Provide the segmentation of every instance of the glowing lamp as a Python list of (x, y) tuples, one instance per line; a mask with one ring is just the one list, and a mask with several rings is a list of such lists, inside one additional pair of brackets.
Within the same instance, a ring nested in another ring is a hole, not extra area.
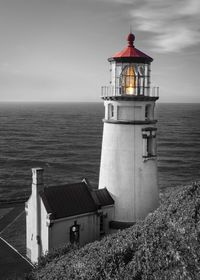
[(134, 93), (134, 88), (132, 87), (127, 87), (126, 90), (125, 94), (129, 95), (133, 95)]
[(132, 64), (126, 66), (122, 72), (121, 81), (122, 88), (123, 94), (132, 95), (134, 95), (135, 81), (135, 75), (134, 68)]

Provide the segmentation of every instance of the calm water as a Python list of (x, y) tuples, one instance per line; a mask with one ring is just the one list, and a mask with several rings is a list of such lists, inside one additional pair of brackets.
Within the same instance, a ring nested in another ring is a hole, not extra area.
[[(102, 133), (103, 124), (101, 120), (104, 114), (104, 108), (103, 103), (89, 103), (37, 104), (0, 104), (0, 197), (14, 196), (15, 192), (22, 193), (24, 192), (29, 193), (31, 184), (31, 167), (43, 167), (45, 170), (45, 180), (46, 184), (53, 184), (67, 182), (75, 182), (80, 180), (84, 177), (88, 177), (92, 184), (97, 185), (98, 180)], [(158, 126), (158, 157), (159, 177), (160, 187), (163, 188), (180, 184), (186, 184), (192, 181), (200, 179), (200, 104), (158, 104), (157, 109), (158, 117), (159, 121)]]

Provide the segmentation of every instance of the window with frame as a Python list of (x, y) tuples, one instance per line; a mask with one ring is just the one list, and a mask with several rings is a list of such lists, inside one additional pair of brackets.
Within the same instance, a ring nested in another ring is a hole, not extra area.
[(121, 77), (121, 81), (122, 93), (128, 95), (134, 95), (135, 93), (135, 78), (136, 80), (134, 68), (133, 64), (131, 64), (126, 66), (125, 67), (122, 72)]
[(109, 104), (108, 107), (108, 113), (109, 119), (115, 118), (114, 117), (114, 105), (113, 104)]
[(140, 63), (125, 63), (127, 64), (121, 65), (121, 71), (120, 75), (119, 80), (116, 86), (118, 87), (119, 86), (121, 90), (120, 89), (120, 94), (127, 95), (148, 95), (149, 85), (149, 73), (148, 75), (149, 69), (149, 65)]
[(155, 140), (156, 136), (156, 132), (157, 128), (153, 128), (149, 127), (150, 128), (146, 128), (142, 129), (143, 147), (143, 158), (152, 158), (156, 157), (156, 142)]
[(70, 243), (74, 244), (78, 244), (79, 243), (80, 233), (80, 225), (77, 224), (77, 221), (74, 221), (74, 226), (73, 224), (70, 228)]
[(145, 120), (149, 120), (150, 118), (151, 108), (151, 104), (150, 106), (149, 104), (145, 106)]

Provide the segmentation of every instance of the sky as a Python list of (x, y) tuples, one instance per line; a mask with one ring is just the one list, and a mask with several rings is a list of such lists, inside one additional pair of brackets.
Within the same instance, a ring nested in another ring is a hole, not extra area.
[(200, 8), (200, 0), (81, 0), (0, 0), (0, 7), (0, 102), (9, 101), (69, 102), (73, 101), (100, 102), (101, 86), (109, 85), (109, 63), (107, 59), (127, 45), (126, 38), (131, 28), (136, 37), (134, 46), (154, 58), (152, 65), (152, 86), (160, 86), (160, 102), (186, 102), (195, 103), (200, 102)]

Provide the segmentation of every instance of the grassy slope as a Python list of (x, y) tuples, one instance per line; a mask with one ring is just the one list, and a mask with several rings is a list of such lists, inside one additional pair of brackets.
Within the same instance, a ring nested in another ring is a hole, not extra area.
[(198, 183), (180, 189), (172, 190), (170, 195), (155, 212), (151, 214), (143, 221), (138, 222), (136, 225), (128, 229), (106, 237), (102, 240), (87, 245), (79, 250), (75, 250), (54, 259), (42, 267), (38, 267), (34, 274), (36, 279), (85, 279), (89, 280), (108, 279), (171, 279), (200, 279), (200, 186)]

